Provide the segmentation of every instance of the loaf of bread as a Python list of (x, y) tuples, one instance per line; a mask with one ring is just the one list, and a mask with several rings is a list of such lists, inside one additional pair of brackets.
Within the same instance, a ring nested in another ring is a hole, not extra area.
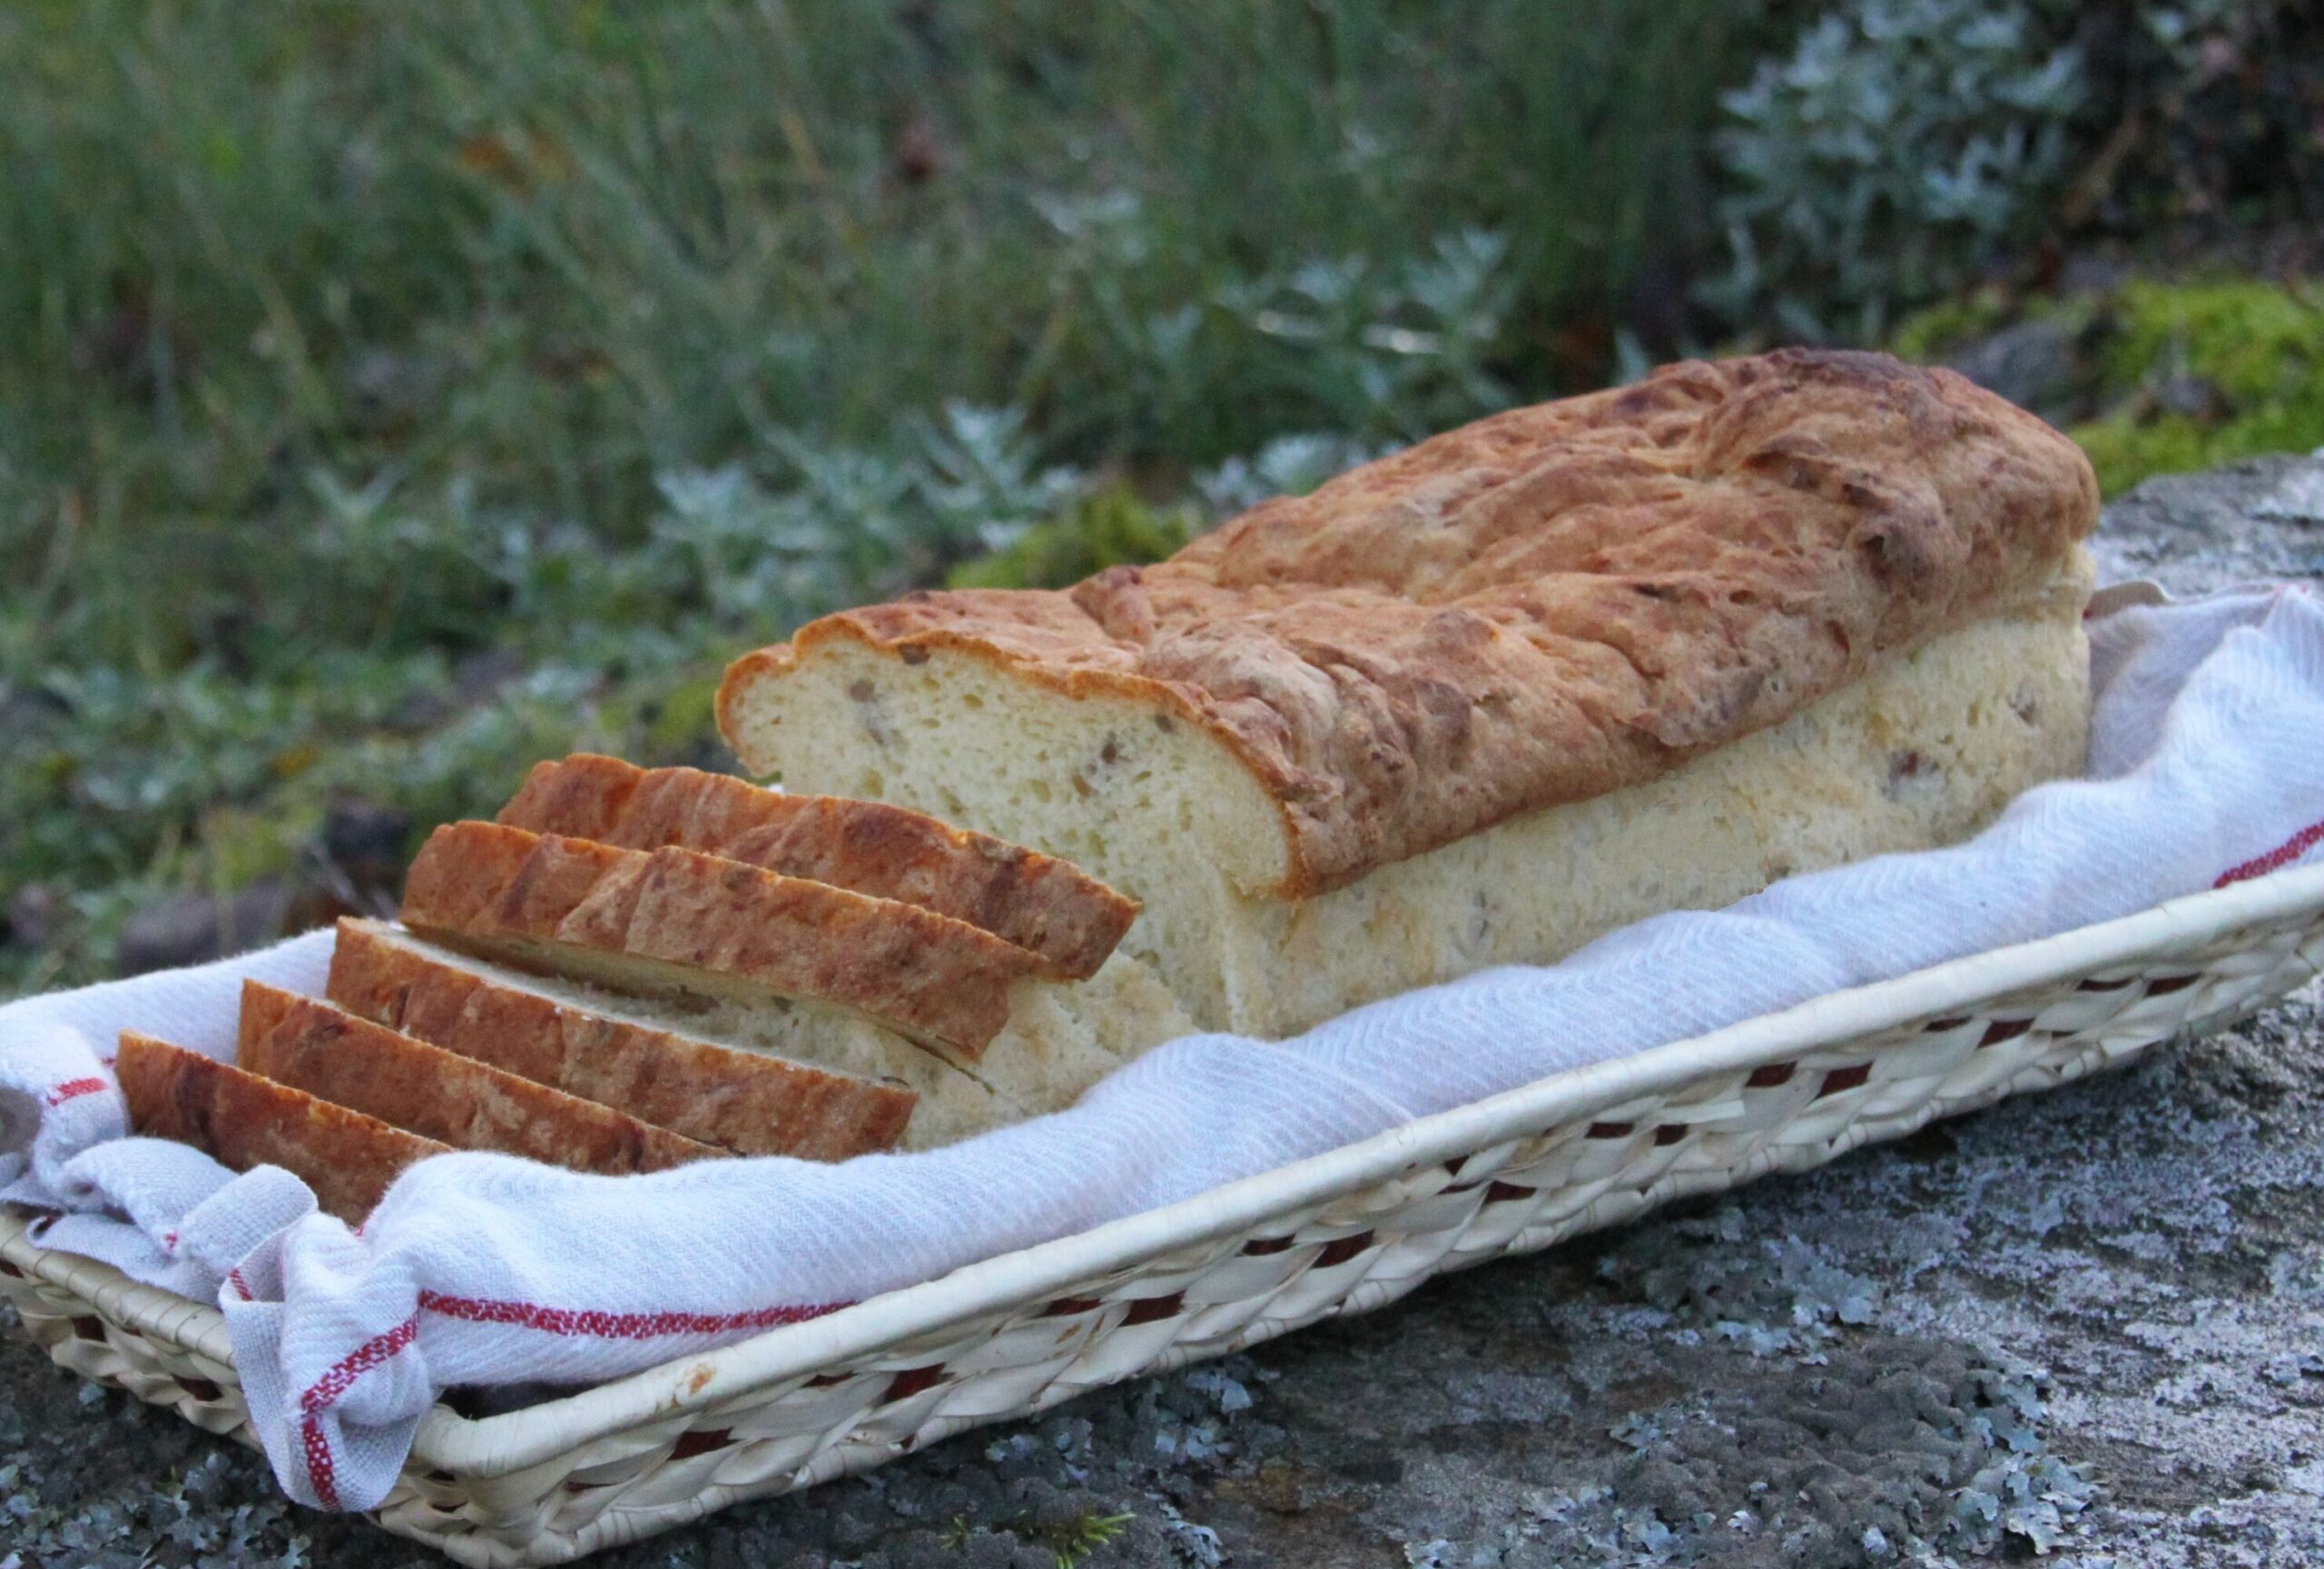
[(2085, 740), (2087, 553), (2097, 488), (2080, 450), (2040, 421), (1958, 377), (1866, 354), (1791, 351), (1665, 370), (1630, 388), (1495, 416), (1242, 515), (1155, 567), (1109, 569), (1069, 590), (926, 593), (823, 618), (734, 664), (720, 692), (721, 728), (747, 768), (799, 790), (884, 799), (1073, 862), (1144, 905), (1122, 948), (1151, 963), (1199, 1024), (1280, 1036), (1378, 996), (1502, 962), (1551, 961), (1610, 929), (1666, 909), (1724, 904), (1789, 872), (1965, 836), (2024, 787), (2078, 767)]
[(919, 1096), (906, 1143), (919, 1148), (1068, 1103), (1129, 1056), (1191, 1028), (1167, 990), (1142, 966), (1110, 962), (1088, 982), (1051, 981), (1029, 951), (929, 911), (671, 845), (647, 853), (475, 822), (438, 829), (410, 869), (402, 916), (406, 926), (454, 948), (682, 1012), (689, 1029), (714, 1041), (904, 1086)]
[(449, 1052), (319, 1000), (246, 981), (242, 995), (235, 1063), (242, 1070), (449, 1147), (497, 1151), (582, 1171), (621, 1174), (665, 1169), (724, 1152), (628, 1114)]
[(1034, 952), (1050, 975), (1079, 979), (1095, 974), (1137, 915), (1137, 905), (1065, 862), (946, 824), (925, 814), (874, 802), (781, 794), (728, 776), (686, 768), (644, 769), (611, 757), (581, 755), (537, 765), (496, 821), (507, 826), (639, 851), (675, 846), (714, 854), (783, 874), (916, 906), (968, 923)]
[(653, 1005), (593, 990), (578, 982), (543, 979), (437, 946), (387, 923), (348, 919), (339, 924), (327, 988), (329, 999), (350, 1012), (542, 1085), (611, 1107), (693, 1140), (742, 1155), (787, 1155), (824, 1161), (893, 1148), (902, 1137), (917, 1097), (902, 1085), (717, 1044), (690, 1031), (682, 1014), (652, 1023), (643, 1016)]
[(238, 1172), (265, 1164), (285, 1169), (309, 1184), (322, 1211), (359, 1224), (403, 1169), (420, 1159), (448, 1151), (448, 1146), (137, 1031), (123, 1031), (113, 1067), (133, 1133), (192, 1144)]
[(238, 1068), (126, 1037), (119, 1071), (138, 1128), (305, 1176), (332, 1211), (358, 1219), (403, 1165), (448, 1147), (498, 1149), (591, 1170), (646, 1170), (720, 1153), (848, 1156), (933, 1146), (1068, 1104), (1110, 1070), (1197, 1026), (1284, 1036), (1376, 997), (1503, 962), (1543, 962), (1659, 911), (1724, 904), (1789, 873), (1963, 837), (2027, 786), (2078, 767), (2085, 742), (2092, 473), (2071, 441), (1959, 378), (1866, 354), (1794, 352), (1663, 370), (1635, 387), (1493, 417), (1241, 516), (1153, 568), (1112, 568), (1068, 590), (928, 593), (828, 617), (734, 663), (719, 694), (720, 725), (746, 766), (803, 794), (584, 755), (538, 765), (495, 822), (439, 828), (410, 870), (403, 923), (342, 923), (326, 1002), (250, 988)]

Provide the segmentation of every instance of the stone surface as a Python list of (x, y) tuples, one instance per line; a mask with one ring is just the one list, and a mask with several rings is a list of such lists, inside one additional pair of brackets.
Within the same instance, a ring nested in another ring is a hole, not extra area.
[(2324, 579), (2324, 458), (2273, 458), (2244, 460), (2206, 474), (2162, 477), (2148, 481), (2108, 508), (2095, 547), (2104, 578), (2151, 577), (2175, 593), (2191, 593), (2255, 579)]
[(2062, 315), (2036, 315), (1967, 343), (1947, 361), (1951, 369), (2021, 406), (2044, 412), (2070, 390), (2075, 375), (2077, 353), (2075, 327)]
[[(1038, 1421), (975, 1432), (867, 1476), (745, 1508), (592, 1562), (630, 1569), (766, 1565), (1051, 1565), (1092, 1539), (1088, 1564), (1846, 1565), (2047, 1558), (2083, 1568), (2324, 1563), (2324, 995), (2317, 987), (2228, 1032), (2161, 1051), (2130, 1071), (1927, 1130), (1911, 1139), (1549, 1251), (1438, 1281), (1386, 1312), (1312, 1329), (1226, 1362), (1088, 1396)], [(376, 1568), (442, 1562), (363, 1525), (285, 1506), (259, 1461), (119, 1395), (84, 1386), (17, 1338), (0, 1347), (0, 1568), (309, 1563)], [(2324, 526), (2266, 499), (2324, 485), (2324, 464), (2278, 460), (2151, 484), (2111, 510), (2103, 552), (2113, 573), (2154, 576), (2181, 592), (2248, 577), (2324, 576)]]

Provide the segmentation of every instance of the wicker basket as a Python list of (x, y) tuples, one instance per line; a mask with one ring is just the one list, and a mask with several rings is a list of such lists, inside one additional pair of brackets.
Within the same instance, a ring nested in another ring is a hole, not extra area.
[[(2209, 1028), (2304, 984), (2324, 963), (2324, 866), (2289, 870), (2040, 942), (1989, 952), (1528, 1086), (1171, 1206), (958, 1270), (942, 1278), (520, 1412), (470, 1421), (440, 1406), (423, 1422), (403, 1480), (376, 1519), (471, 1565), (558, 1563), (677, 1525), (728, 1505), (872, 1467), (961, 1429), (1031, 1414), (1095, 1386), (1226, 1353), (1328, 1317), (1384, 1306), (1434, 1276), (1620, 1221), (1665, 1200), (1817, 1165), (1859, 1145), (2119, 1062), (2184, 1030)], [(22, 1219), (0, 1213), (0, 1280), (32, 1333), (61, 1365), (174, 1409), (207, 1430), (249, 1437), (229, 1341), (216, 1309), (132, 1282), (106, 1266), (34, 1246)]]

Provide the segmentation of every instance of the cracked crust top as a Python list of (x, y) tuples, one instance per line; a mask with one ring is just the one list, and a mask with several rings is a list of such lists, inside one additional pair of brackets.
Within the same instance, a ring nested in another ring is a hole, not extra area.
[(827, 617), (734, 663), (720, 695), (728, 736), (751, 685), (785, 675), (821, 644), (848, 639), (913, 662), (938, 647), (966, 651), (1066, 695), (1127, 695), (1203, 726), (1227, 746), (1280, 811), (1288, 852), (1281, 894), (1312, 894), (1528, 810), (1624, 788), (1787, 716), (1940, 631), (2079, 584), (2067, 564), (2097, 518), (2098, 488), (2080, 449), (2041, 420), (1948, 370), (1916, 369), (1879, 354), (1789, 350), (1753, 358), (1669, 366), (1634, 386), (1496, 415), (1346, 473), (1309, 496), (1263, 503), (1152, 567), (1112, 567), (1068, 590), (938, 591)]

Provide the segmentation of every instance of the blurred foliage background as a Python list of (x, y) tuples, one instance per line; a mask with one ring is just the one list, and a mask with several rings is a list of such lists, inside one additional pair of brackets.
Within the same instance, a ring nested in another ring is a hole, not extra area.
[(2162, 469), (2324, 442), (2324, 300), (2308, 287), (2324, 221), (2324, 20), (2283, 0), (2175, 4), (1484, 0), (1471, 5), (1024, 0), (307, 3), (258, 16), (218, 0), (90, 0), (0, 10), (0, 989), (28, 989), (191, 958), (391, 898), (414, 834), (497, 803), (530, 760), (579, 745), (719, 765), (708, 695), (723, 659), (826, 608), (917, 584), (1053, 582), (1167, 550), (1233, 509), (1489, 410), (1623, 380), (1675, 355), (1801, 340), (1883, 345), (1961, 366), (2078, 431), (2114, 488)]

